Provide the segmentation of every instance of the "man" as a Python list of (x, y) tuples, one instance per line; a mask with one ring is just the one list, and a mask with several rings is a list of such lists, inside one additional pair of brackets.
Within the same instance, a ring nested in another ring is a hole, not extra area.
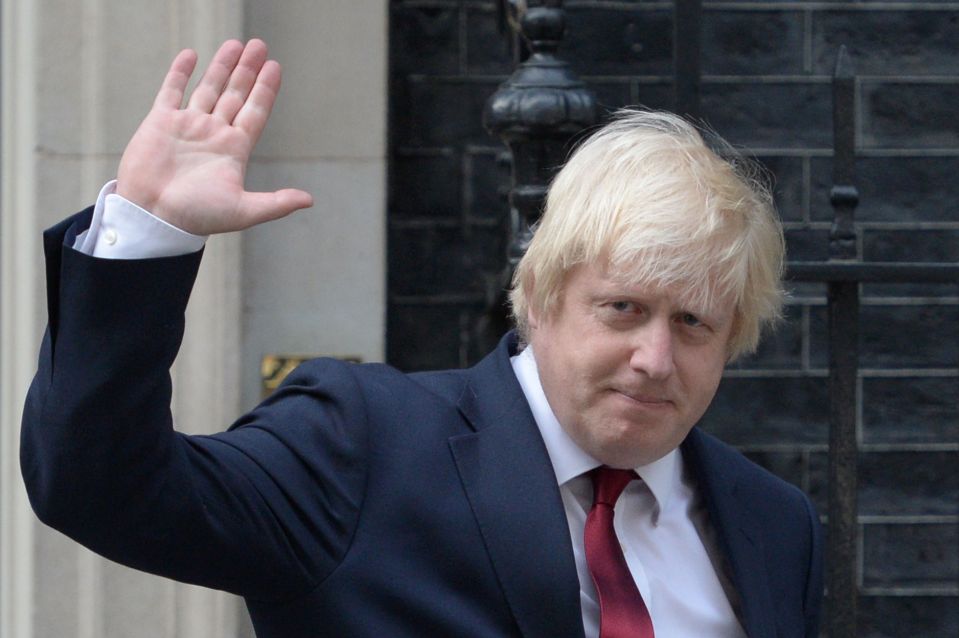
[(695, 130), (674, 116), (646, 112), (621, 116), (581, 146), (551, 186), (546, 212), (517, 274), (512, 299), (519, 330), (473, 369), (406, 375), (386, 366), (316, 360), (299, 367), (273, 396), (219, 435), (187, 437), (172, 431), (168, 370), (182, 338), (184, 309), (206, 234), (238, 230), (307, 207), (313, 200), (301, 190), (245, 193), (242, 180), (249, 154), (265, 124), (279, 86), (280, 69), (257, 41), (224, 43), (187, 102), (181, 105), (197, 57), (187, 50), (175, 59), (152, 109), (124, 152), (116, 184), (106, 186), (95, 206), (47, 231), (49, 325), (23, 419), (22, 465), (31, 500), (41, 519), (107, 557), (143, 570), (244, 595), (259, 637), (340, 636), (816, 636), (821, 592), (821, 549), (817, 517), (806, 497), (694, 427), (713, 397), (726, 362), (755, 347), (762, 325), (776, 318), (781, 302), (782, 234), (766, 192), (730, 163), (709, 150)]

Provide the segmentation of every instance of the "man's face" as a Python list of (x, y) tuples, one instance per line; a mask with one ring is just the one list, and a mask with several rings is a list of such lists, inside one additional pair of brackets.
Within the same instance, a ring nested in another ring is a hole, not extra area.
[(579, 265), (569, 272), (555, 309), (546, 317), (530, 313), (530, 338), (545, 394), (562, 427), (581, 448), (602, 463), (619, 468), (635, 467), (653, 462), (678, 446), (705, 411), (716, 392), (727, 357), (727, 347), (733, 323), (733, 309), (722, 304), (705, 312), (684, 307), (674, 292), (627, 285), (615, 279), (601, 265)]

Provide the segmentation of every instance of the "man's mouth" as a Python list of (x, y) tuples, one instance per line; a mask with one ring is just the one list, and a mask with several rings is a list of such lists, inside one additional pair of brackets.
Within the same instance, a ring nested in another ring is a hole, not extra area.
[(637, 403), (654, 407), (660, 406), (665, 407), (673, 403), (667, 396), (657, 393), (614, 388), (613, 391), (630, 400)]

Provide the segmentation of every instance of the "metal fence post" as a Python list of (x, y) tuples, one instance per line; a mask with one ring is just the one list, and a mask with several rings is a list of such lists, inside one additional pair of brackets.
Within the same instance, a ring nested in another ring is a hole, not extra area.
[[(857, 561), (857, 443), (856, 420), (858, 360), (859, 281), (830, 281), (828, 287), (830, 376), (829, 381), (830, 400), (827, 577), (829, 608), (828, 633), (833, 638), (855, 637), (858, 600)], [(833, 127), (834, 131), (833, 186), (829, 196), (836, 215), (830, 234), (830, 262), (858, 261), (854, 213), (859, 197), (854, 182), (855, 147), (855, 77), (844, 46), (839, 52), (833, 82)]]

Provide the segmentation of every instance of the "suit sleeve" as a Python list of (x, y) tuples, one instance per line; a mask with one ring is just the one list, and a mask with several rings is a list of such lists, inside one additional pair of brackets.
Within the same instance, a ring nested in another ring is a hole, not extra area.
[(184, 329), (184, 313), (201, 254), (141, 260), (103, 260), (66, 248), (90, 220), (89, 210), (46, 232), (49, 323), (41, 347), (37, 372), (26, 399), (21, 440), (21, 465), (30, 500), (40, 519), (102, 555), (135, 568), (269, 602), (292, 599), (309, 591), (334, 569), (346, 551), (356, 525), (363, 494), (367, 448), (366, 412), (362, 390), (348, 366), (335, 362), (317, 362), (300, 367), (274, 396), (225, 432), (214, 436), (189, 436), (174, 432), (170, 410), (171, 388), (169, 368), (176, 356)]

